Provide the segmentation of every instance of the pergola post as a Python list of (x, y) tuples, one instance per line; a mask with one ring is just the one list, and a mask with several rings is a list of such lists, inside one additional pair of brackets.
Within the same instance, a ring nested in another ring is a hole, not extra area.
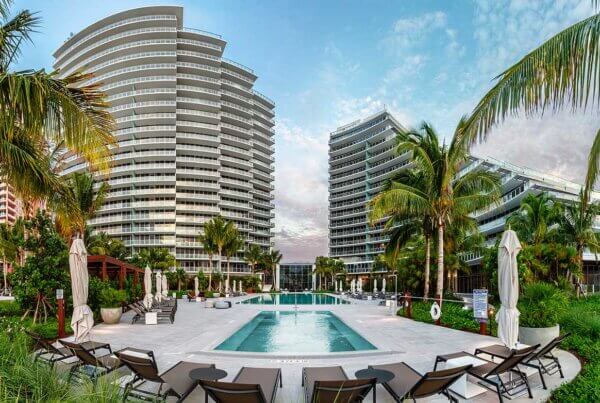
[(124, 285), (126, 273), (126, 269), (124, 265), (120, 265), (119, 268), (119, 289), (122, 290), (124, 289)]
[(108, 280), (107, 266), (106, 261), (106, 257), (104, 256), (102, 260), (102, 269), (101, 274), (103, 282)]

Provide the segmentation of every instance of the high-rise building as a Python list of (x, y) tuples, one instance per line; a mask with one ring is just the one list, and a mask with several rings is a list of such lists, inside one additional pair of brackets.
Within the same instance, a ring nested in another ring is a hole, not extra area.
[(383, 233), (383, 225), (369, 226), (367, 204), (381, 189), (383, 183), (393, 172), (408, 165), (410, 161), (408, 153), (399, 156), (395, 154), (396, 134), (403, 127), (386, 111), (382, 111), (364, 119), (358, 120), (339, 128), (330, 134), (329, 149), (329, 256), (343, 260), (349, 274), (370, 273), (374, 258), (383, 251), (387, 238)]
[(12, 188), (8, 183), (0, 181), (0, 223), (6, 223), (10, 225), (14, 224), (17, 218), (22, 215), (22, 205), (21, 200), (17, 196)]
[[(166, 247), (173, 253), (183, 268), (191, 272), (208, 267), (208, 257), (197, 240), (205, 222), (218, 214), (233, 221), (249, 244), (257, 244), (266, 249), (272, 247), (274, 134), (274, 102), (253, 89), (257, 77), (253, 70), (223, 57), (226, 42), (218, 35), (184, 27), (183, 8), (172, 6), (157, 6), (133, 9), (109, 16), (72, 35), (54, 54), (56, 67), (62, 77), (81, 70), (95, 74), (86, 84), (98, 84), (107, 95), (116, 125), (115, 136), (119, 147), (115, 148), (109, 180), (110, 189), (99, 215), (88, 223), (93, 229), (123, 240), (133, 253), (147, 247)], [(86, 164), (78, 156), (69, 156), (63, 174), (86, 170)], [(241, 257), (233, 257), (231, 267), (233, 272), (248, 271)]]

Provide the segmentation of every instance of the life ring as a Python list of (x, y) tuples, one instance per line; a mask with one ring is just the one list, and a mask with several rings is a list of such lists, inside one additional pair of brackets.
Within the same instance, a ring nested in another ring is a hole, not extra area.
[(434, 321), (438, 320), (441, 316), (441, 309), (437, 302), (434, 302), (431, 307), (430, 312), (431, 317)]

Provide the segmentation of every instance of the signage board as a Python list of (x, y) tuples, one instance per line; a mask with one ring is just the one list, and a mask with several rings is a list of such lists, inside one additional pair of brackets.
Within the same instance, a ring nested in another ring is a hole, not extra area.
[(474, 318), (479, 319), (488, 319), (488, 290), (484, 289), (473, 289), (473, 314)]

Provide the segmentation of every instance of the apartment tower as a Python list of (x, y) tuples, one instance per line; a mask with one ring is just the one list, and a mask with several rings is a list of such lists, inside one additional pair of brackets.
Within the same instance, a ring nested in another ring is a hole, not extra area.
[[(253, 70), (223, 57), (226, 42), (218, 35), (184, 27), (183, 8), (172, 6), (156, 6), (133, 9), (115, 14), (94, 23), (68, 38), (54, 54), (56, 67), (62, 77), (80, 70), (95, 74), (86, 84), (99, 83), (107, 96), (116, 125), (115, 136), (119, 145), (114, 150), (112, 168), (109, 179), (110, 191), (100, 212), (89, 224), (96, 232), (103, 231), (124, 241), (133, 253), (147, 247), (164, 247), (174, 253), (181, 266), (191, 273), (208, 266), (208, 257), (197, 240), (205, 222), (218, 214), (235, 222), (248, 244), (256, 244), (266, 249), (272, 247), (274, 134), (274, 102), (253, 88), (257, 77)], [(86, 164), (76, 156), (69, 156), (63, 174), (86, 170)], [(232, 258), (232, 272), (246, 272), (248, 268), (240, 256)]]
[(410, 161), (409, 154), (395, 155), (396, 133), (403, 127), (386, 111), (382, 111), (364, 119), (358, 120), (339, 128), (330, 134), (329, 149), (329, 255), (333, 258), (338, 258), (344, 261), (348, 273), (354, 274), (369, 273), (375, 257), (382, 252), (388, 239), (383, 233), (383, 223), (372, 227), (368, 223), (368, 203), (381, 189), (384, 182), (395, 170), (407, 166)]

